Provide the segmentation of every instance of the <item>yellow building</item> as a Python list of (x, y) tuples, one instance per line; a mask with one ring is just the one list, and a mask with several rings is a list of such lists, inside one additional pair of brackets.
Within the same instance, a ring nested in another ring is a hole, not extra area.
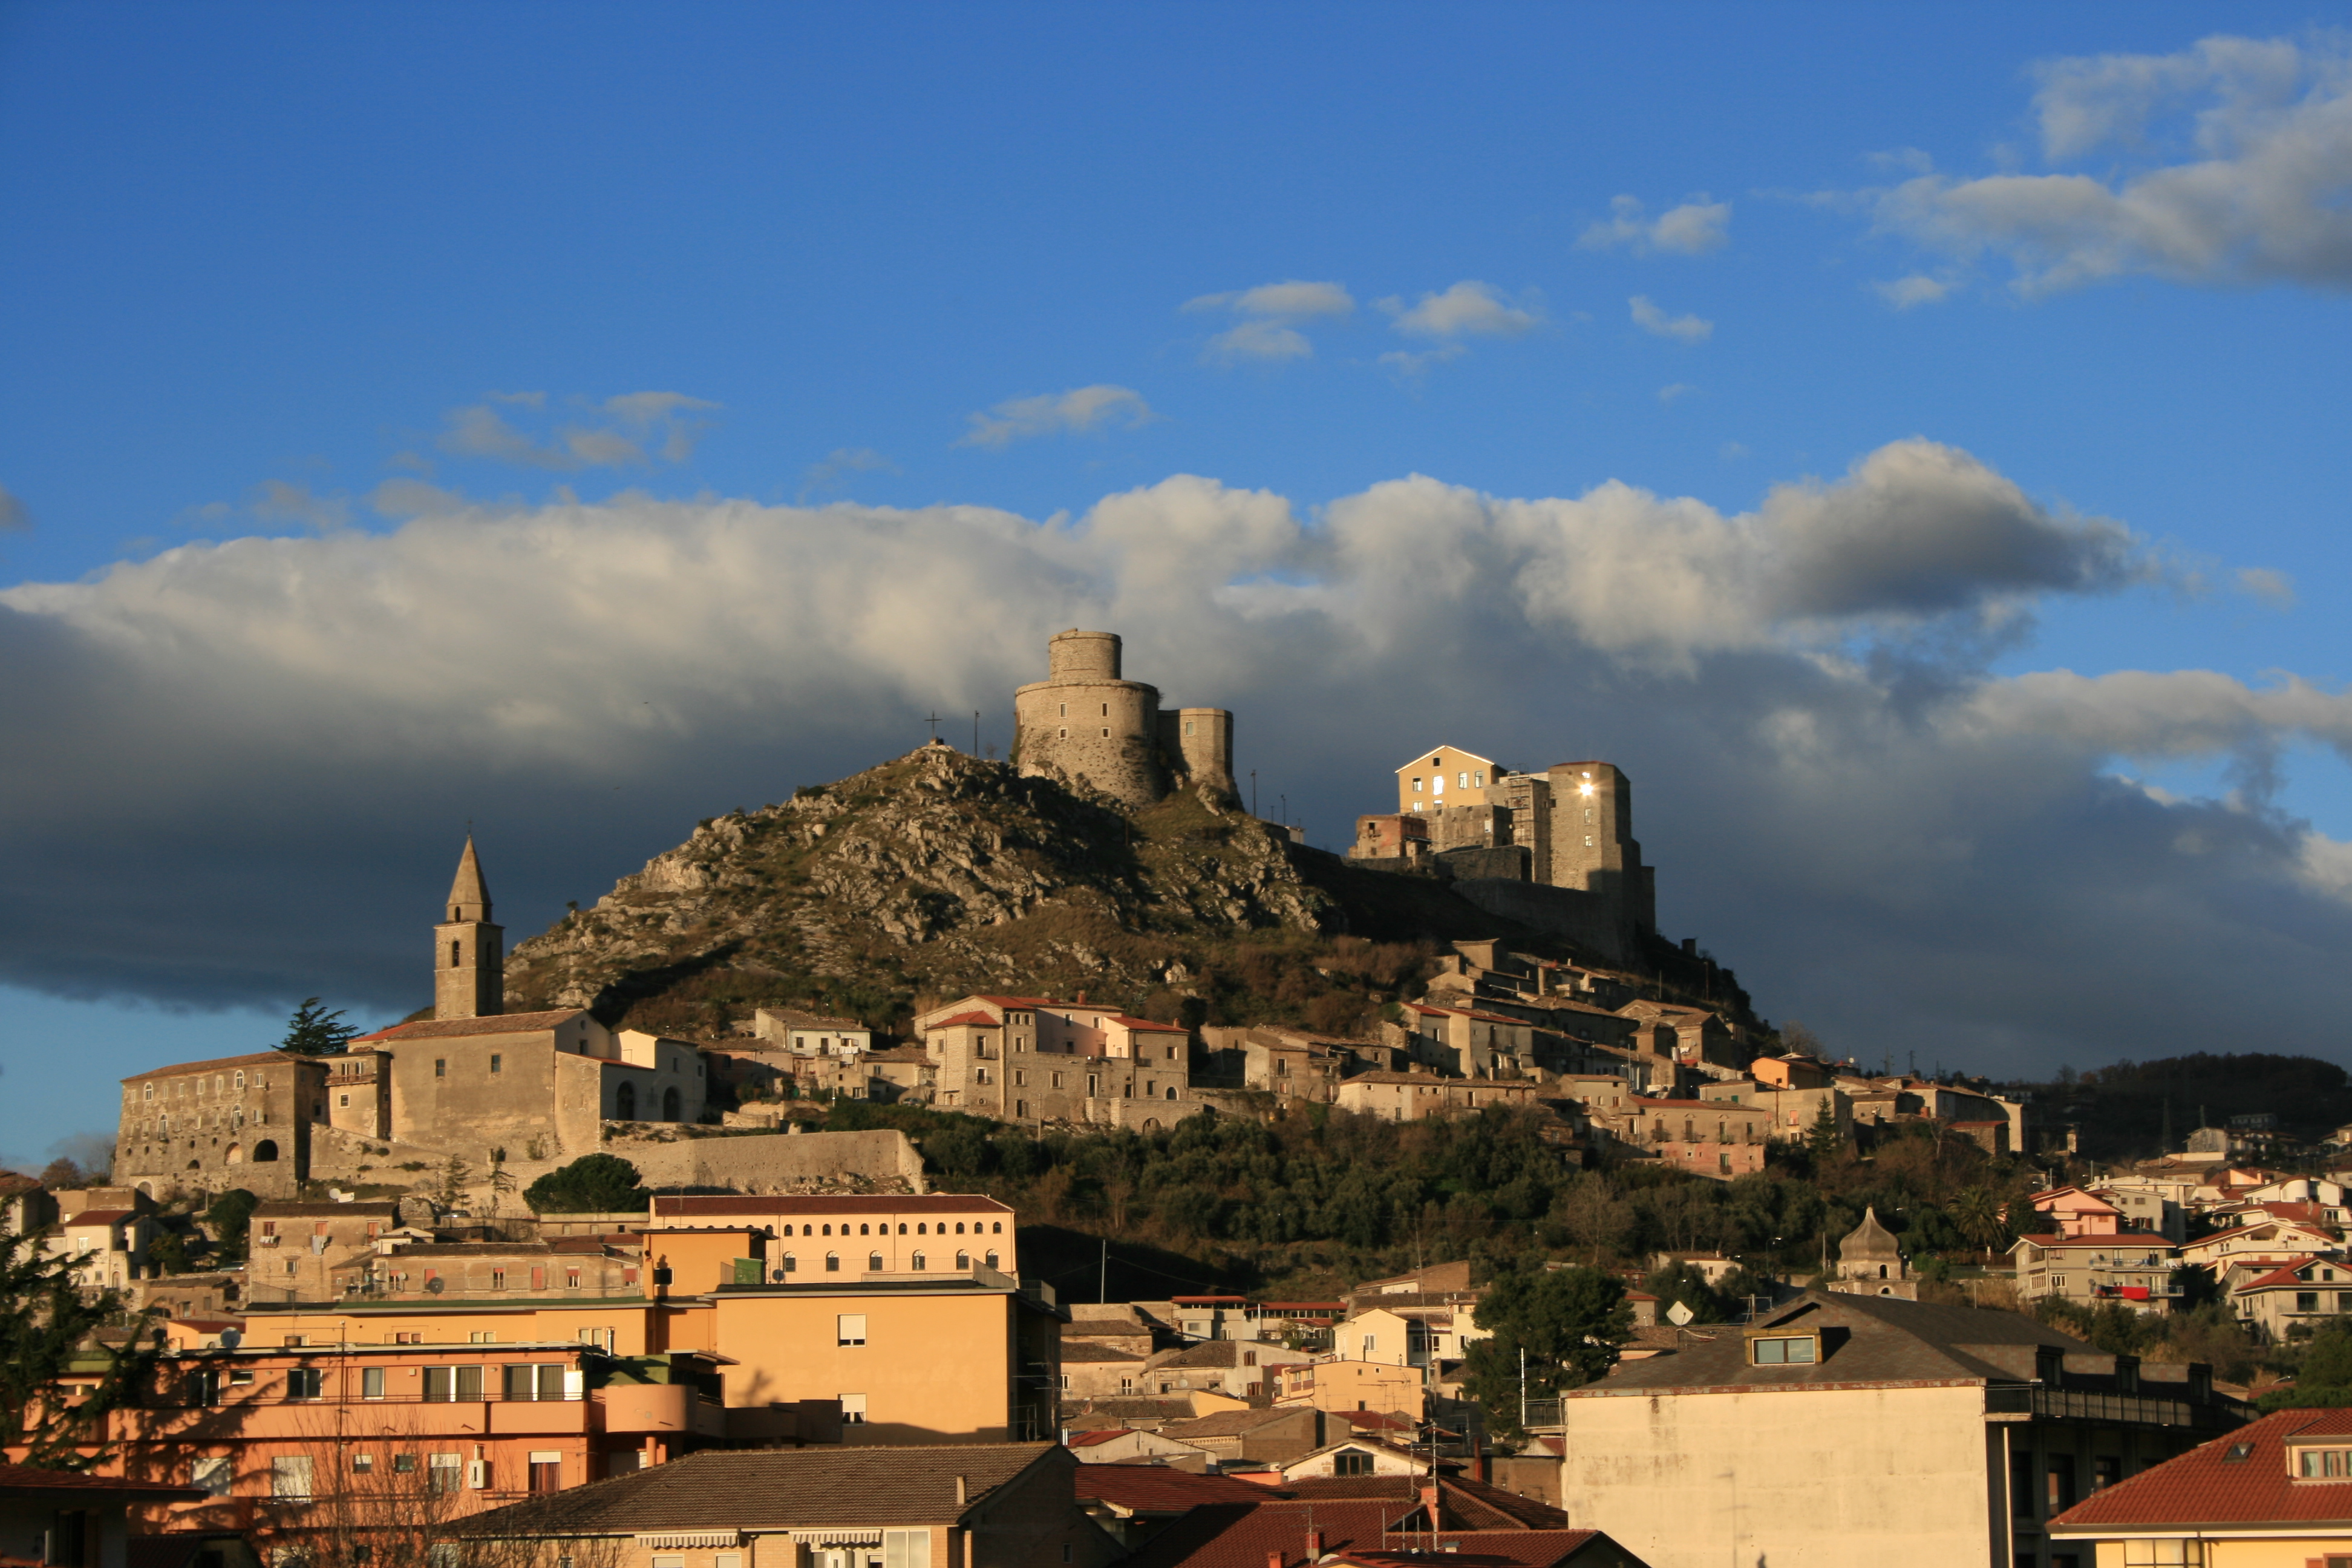
[(1492, 760), (1454, 746), (1441, 745), (1413, 758), (1396, 771), (1400, 813), (1424, 811), (1447, 806), (1482, 805), (1495, 803), (1488, 794), (1504, 772)]
[(2094, 1493), (2048, 1523), (2052, 1561), (2098, 1568), (2300, 1568), (2352, 1562), (2352, 1409), (2281, 1411)]
[(641, 1297), (435, 1303), (346, 1300), (330, 1310), (298, 1307), (252, 1313), (247, 1332), (278, 1342), (479, 1346), (484, 1366), (499, 1363), (501, 1344), (583, 1342), (617, 1359), (698, 1352), (721, 1365), (726, 1439), (732, 1442), (774, 1441), (793, 1436), (803, 1401), (837, 1401), (857, 1443), (1026, 1440), (1053, 1432), (1061, 1312), (995, 1270), (790, 1275), (781, 1283), (752, 1251), (753, 1227), (695, 1231), (650, 1232)]
[(1370, 1411), (1398, 1415), (1418, 1421), (1428, 1412), (1423, 1372), (1416, 1366), (1346, 1358), (1337, 1355), (1309, 1363), (1275, 1368), (1275, 1404), (1305, 1405), (1327, 1412)]

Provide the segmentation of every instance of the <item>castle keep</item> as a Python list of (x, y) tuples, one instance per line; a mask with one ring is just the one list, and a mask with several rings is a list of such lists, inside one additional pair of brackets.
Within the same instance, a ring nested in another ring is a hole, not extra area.
[(1368, 868), (1394, 870), (1432, 869), (1452, 878), (1454, 892), (1495, 914), (1570, 937), (1613, 961), (1626, 962), (1656, 928), (1654, 868), (1643, 864), (1640, 844), (1633, 837), (1631, 781), (1612, 763), (1597, 760), (1558, 763), (1539, 773), (1517, 772), (1457, 747), (1442, 745), (1416, 754), (1396, 771), (1397, 811), (1360, 817), (1350, 859)]
[(1085, 782), (1132, 807), (1145, 806), (1181, 790), (1205, 785), (1228, 795), (1234, 792), (1232, 767), (1233, 714), (1223, 709), (1191, 707), (1162, 711), (1157, 687), (1122, 679), (1121, 638), (1116, 634), (1071, 628), (1050, 638), (1047, 679), (1022, 686), (1015, 692), (1016, 731), (1013, 759), (1023, 775), (1058, 775)]

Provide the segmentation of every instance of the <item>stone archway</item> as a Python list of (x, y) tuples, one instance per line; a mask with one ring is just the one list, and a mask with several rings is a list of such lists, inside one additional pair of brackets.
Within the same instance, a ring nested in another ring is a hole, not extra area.
[(630, 1082), (624, 1081), (615, 1089), (614, 1116), (619, 1121), (635, 1121), (636, 1114), (636, 1096), (635, 1086)]
[(231, 1143), (226, 1152), (224, 1163), (232, 1165), (244, 1163), (244, 1152), (240, 1144)]
[(265, 1139), (255, 1143), (251, 1155), (252, 1163), (275, 1163), (279, 1157), (278, 1148), (274, 1140)]
[(662, 1120), (674, 1122), (682, 1120), (682, 1100), (679, 1089), (674, 1086), (664, 1089), (662, 1100)]

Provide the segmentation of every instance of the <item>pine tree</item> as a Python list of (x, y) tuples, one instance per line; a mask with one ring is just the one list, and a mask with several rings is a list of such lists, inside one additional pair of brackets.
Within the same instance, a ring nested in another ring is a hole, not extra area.
[(326, 1011), (320, 997), (314, 996), (306, 999), (292, 1016), (287, 1035), (276, 1048), (293, 1055), (310, 1057), (342, 1054), (358, 1030), (344, 1022), (342, 1010)]
[(1816, 1163), (1834, 1159), (1843, 1149), (1843, 1138), (1838, 1127), (1832, 1106), (1829, 1099), (1823, 1098), (1806, 1139), (1807, 1148)]
[(80, 1451), (101, 1441), (110, 1412), (132, 1403), (150, 1378), (163, 1342), (147, 1312), (131, 1316), (131, 1335), (118, 1345), (95, 1342), (96, 1331), (124, 1321), (124, 1298), (113, 1291), (85, 1292), (71, 1278), (72, 1259), (47, 1252), (39, 1237), (0, 1233), (0, 1445), (31, 1467), (80, 1469), (99, 1457)]

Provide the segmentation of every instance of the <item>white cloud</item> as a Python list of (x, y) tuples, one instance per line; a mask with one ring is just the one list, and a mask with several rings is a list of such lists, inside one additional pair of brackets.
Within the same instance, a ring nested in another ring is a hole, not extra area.
[(1657, 395), (1661, 403), (1670, 405), (1697, 390), (1688, 384), (1675, 383), (1659, 388)]
[(2292, 608), (2296, 599), (2292, 579), (2285, 574), (2271, 568), (2242, 567), (2235, 574), (2241, 591), (2252, 596), (2263, 599), (2282, 609)]
[[(720, 405), (677, 393), (651, 391), (616, 395), (596, 405), (574, 401), (580, 416), (539, 437), (519, 428), (487, 403), (449, 410), (437, 445), (445, 451), (460, 456), (561, 471), (646, 465), (656, 458), (672, 463), (686, 461), (710, 424), (705, 416)], [(489, 394), (490, 400), (541, 413), (548, 403), (544, 393)]]
[(1477, 280), (1462, 280), (1440, 293), (1425, 293), (1410, 308), (1397, 296), (1380, 301), (1380, 308), (1394, 316), (1394, 329), (1406, 335), (1444, 340), (1470, 336), (1513, 338), (1525, 335), (1543, 323), (1541, 309), (1530, 300), (1515, 301), (1490, 285)]
[(1874, 287), (1886, 301), (1898, 309), (1908, 309), (1922, 304), (1941, 302), (1952, 292), (1954, 285), (1949, 281), (1922, 274), (1911, 274), (1896, 279), (1874, 282)]
[(1203, 358), (1227, 363), (1244, 360), (1276, 362), (1312, 356), (1312, 344), (1303, 333), (1275, 320), (1246, 321), (1211, 338), (1204, 350)]
[(1639, 199), (1622, 194), (1612, 199), (1612, 218), (1588, 226), (1577, 241), (1578, 248), (1602, 249), (1624, 247), (1640, 255), (1652, 249), (1694, 256), (1720, 247), (1727, 240), (1731, 210), (1730, 203), (1717, 203), (1702, 194), (1650, 219)]
[(1690, 313), (1672, 318), (1645, 296), (1633, 296), (1629, 300), (1630, 314), (1633, 322), (1653, 334), (1673, 338), (1686, 342), (1705, 342), (1711, 337), (1715, 325)]
[(1389, 351), (1379, 354), (1377, 363), (1408, 380), (1420, 377), (1432, 366), (1461, 357), (1468, 351), (1459, 342), (1443, 344), (1426, 351)]
[(30, 513), (21, 500), (4, 486), (0, 486), (0, 531), (24, 530), (31, 526)]
[[(1612, 757), (1636, 778), (1666, 927), (1730, 957), (1767, 1013), (1903, 1036), (1956, 1063), (2044, 1070), (2064, 1053), (2184, 1050), (2237, 1026), (2255, 993), (2274, 1049), (2336, 1049), (2341, 998), (2311, 955), (2352, 942), (2352, 850), (2276, 816), (2261, 794), (2271, 759), (2297, 740), (2352, 750), (2352, 698), (2286, 678), (2258, 688), (2208, 671), (1994, 674), (2038, 603), (2146, 581), (2149, 555), (2119, 523), (2052, 510), (1965, 451), (1914, 439), (1869, 452), (1840, 478), (1780, 484), (1742, 512), (1612, 481), (1573, 497), (1503, 498), (1411, 476), (1305, 510), (1280, 496), (1178, 476), (1042, 523), (982, 506), (795, 508), (722, 499), (486, 505), (403, 478), (377, 492), (398, 526), (185, 545), (82, 581), (0, 589), (0, 729), (42, 742), (43, 767), (0, 772), (0, 965), (24, 984), (211, 1001), (334, 993), (397, 1015), (416, 1001), (415, 926), (473, 816), (518, 938), (710, 814), (845, 773), (922, 741), (925, 712), (983, 710), (988, 737), (1004, 739), (1012, 687), (1041, 673), (1045, 637), (1073, 624), (1122, 631), (1129, 672), (1179, 701), (1234, 707), (1244, 764), (1286, 791), (1319, 840), (1343, 839), (1433, 711), (1465, 743), (1519, 766), (1572, 754)], [(2163, 800), (2112, 777), (2118, 757), (2225, 760), (2242, 776), (2236, 801)]]
[(1013, 441), (1065, 432), (1082, 432), (1112, 423), (1123, 423), (1127, 428), (1138, 428), (1157, 417), (1139, 393), (1124, 387), (1097, 384), (1056, 394), (1009, 400), (986, 412), (968, 415), (971, 429), (954, 444), (1003, 449)]
[(2309, 44), (2215, 36), (2172, 55), (2114, 55), (2045, 62), (2035, 100), (2044, 159), (2053, 164), (2099, 155), (2098, 173), (1999, 174), (1970, 180), (1925, 173), (1875, 196), (1877, 226), (1962, 262), (2004, 261), (2015, 291), (2029, 296), (2126, 275), (2149, 274), (2195, 285), (2238, 286), (2284, 281), (2330, 289), (2352, 289), (2352, 45), (2346, 35), (2324, 34)]
[(1350, 315), (1356, 301), (1342, 285), (1332, 282), (1292, 280), (1262, 285), (1244, 290), (1200, 296), (1184, 304), (1185, 311), (1228, 310), (1249, 319), (1211, 338), (1202, 352), (1203, 361), (1230, 364), (1243, 361), (1276, 362), (1312, 356), (1313, 346), (1296, 323)]

